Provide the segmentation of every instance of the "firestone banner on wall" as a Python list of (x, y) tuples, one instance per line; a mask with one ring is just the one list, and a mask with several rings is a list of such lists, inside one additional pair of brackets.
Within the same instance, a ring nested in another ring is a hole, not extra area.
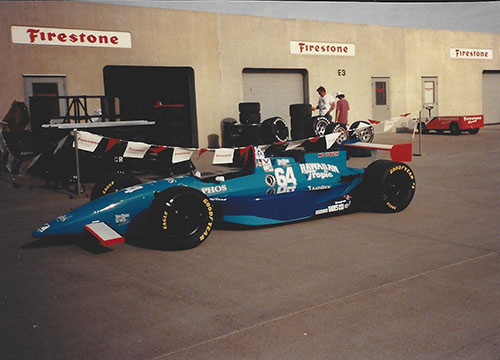
[(91, 30), (49, 28), (33, 26), (11, 26), (11, 30), (12, 42), (16, 44), (56, 45), (63, 46), (105, 47), (110, 48), (132, 48), (131, 34), (126, 32)]
[(472, 49), (454, 48), (450, 48), (450, 57), (456, 59), (484, 59), (493, 60), (493, 49)]
[(337, 56), (355, 56), (355, 44), (339, 43), (310, 42), (302, 41), (290, 41), (290, 48), (291, 54), (314, 55)]

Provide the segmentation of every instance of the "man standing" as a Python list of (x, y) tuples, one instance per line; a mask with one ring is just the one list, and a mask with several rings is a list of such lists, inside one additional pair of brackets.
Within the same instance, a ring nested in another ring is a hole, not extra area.
[(348, 102), (345, 98), (345, 96), (343, 92), (339, 91), (337, 91), (336, 96), (339, 100), (337, 101), (336, 110), (336, 122), (345, 125), (343, 126), (347, 126), (348, 120), (349, 103)]
[(332, 117), (331, 113), (335, 108), (335, 101), (332, 95), (326, 93), (326, 89), (322, 86), (321, 86), (319, 87), (318, 87), (317, 91), (320, 96), (318, 100), (318, 104), (316, 107), (312, 107), (313, 112), (314, 111), (319, 110), (319, 114), (320, 116), (324, 116), (329, 119), (328, 120), (332, 121)]

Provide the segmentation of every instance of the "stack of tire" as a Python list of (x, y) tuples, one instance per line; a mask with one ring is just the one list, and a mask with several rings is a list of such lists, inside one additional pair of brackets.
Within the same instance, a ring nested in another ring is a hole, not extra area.
[(261, 122), (260, 103), (256, 102), (243, 102), (238, 104), (239, 112), (239, 118), (240, 124), (238, 127), (238, 137), (236, 146), (246, 146), (252, 144), (256, 144), (260, 142), (260, 128)]
[(315, 136), (321, 136), (334, 131), (334, 125), (329, 119), (324, 116), (312, 116), (312, 108), (310, 104), (292, 104), (290, 106), (291, 128), (292, 126), (291, 134), (292, 140), (303, 139)]
[(261, 122), (260, 103), (256, 102), (244, 102), (239, 104), (239, 116), (240, 124), (233, 119), (226, 119), (222, 120), (221, 128), (222, 136), (222, 147), (241, 147), (256, 144), (267, 144), (279, 141), (286, 141), (288, 138), (288, 128), (285, 121), (279, 117), (272, 117)]
[(291, 127), (291, 140), (303, 139), (307, 137), (305, 129), (306, 129), (306, 122), (311, 118), (312, 114), (312, 108), (310, 104), (291, 104), (289, 107)]

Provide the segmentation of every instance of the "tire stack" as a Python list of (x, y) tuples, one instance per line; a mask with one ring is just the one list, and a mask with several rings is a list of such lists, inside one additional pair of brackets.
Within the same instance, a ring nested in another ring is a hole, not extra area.
[(233, 119), (223, 119), (221, 125), (222, 147), (242, 147), (255, 144), (269, 144), (278, 141), (286, 141), (289, 135), (288, 128), (285, 121), (279, 117), (272, 117), (261, 122), (260, 103), (250, 102), (239, 104), (239, 116), (240, 124)]
[(238, 104), (239, 112), (239, 117), (240, 123), (238, 131), (239, 135), (238, 140), (235, 146), (247, 146), (247, 145), (259, 143), (260, 139), (260, 131), (261, 115), (260, 110), (261, 110), (259, 102), (243, 102)]
[(312, 108), (310, 104), (292, 104), (289, 106), (291, 121), (291, 139), (293, 140), (302, 139), (307, 137), (305, 130), (306, 126), (306, 122), (311, 118), (312, 114)]

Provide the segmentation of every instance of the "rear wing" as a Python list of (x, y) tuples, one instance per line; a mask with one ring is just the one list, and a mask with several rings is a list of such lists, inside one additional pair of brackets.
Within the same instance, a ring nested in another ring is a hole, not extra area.
[(358, 142), (353, 143), (344, 143), (343, 146), (345, 147), (363, 149), (369, 149), (372, 153), (372, 157), (376, 157), (378, 150), (389, 151), (390, 153), (391, 160), (395, 161), (410, 162), (412, 159), (412, 144), (410, 143), (390, 145), (386, 144), (381, 144)]

